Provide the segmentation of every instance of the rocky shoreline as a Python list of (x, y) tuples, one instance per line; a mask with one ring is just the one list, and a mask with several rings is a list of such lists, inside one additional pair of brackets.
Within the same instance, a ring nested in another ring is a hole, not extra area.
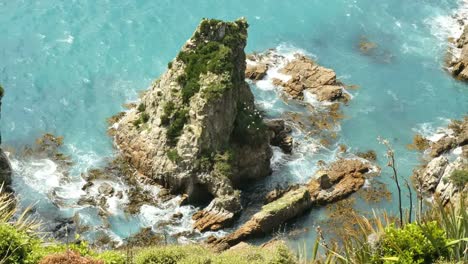
[(419, 149), (422, 151), (427, 163), (420, 168), (416, 170), (413, 176), (417, 190), (427, 196), (437, 199), (445, 205), (449, 203), (455, 205), (459, 203), (461, 194), (468, 192), (468, 115), (464, 119), (451, 121), (447, 128), (429, 138), (415, 137), (415, 141), (419, 142)]
[(447, 55), (446, 63), (449, 70), (453, 76), (459, 80), (468, 81), (468, 25), (465, 25), (464, 20), (460, 19), (458, 21), (464, 28), (462, 34), (456, 39), (449, 39), (450, 44)]

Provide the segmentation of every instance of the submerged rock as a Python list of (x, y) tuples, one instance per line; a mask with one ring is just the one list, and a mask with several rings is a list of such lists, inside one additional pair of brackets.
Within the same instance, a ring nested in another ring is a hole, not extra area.
[(250, 181), (262, 178), (270, 174), (270, 160), (272, 153), (269, 144), (268, 132), (260, 114), (255, 108), (253, 95), (245, 79), (245, 49), (248, 23), (243, 19), (232, 22), (205, 19), (201, 23), (190, 40), (186, 43), (175, 60), (169, 64), (169, 69), (144, 94), (139, 105), (120, 117), (118, 122), (111, 129), (118, 147), (133, 166), (141, 173), (174, 192), (187, 194), (187, 201), (193, 203), (210, 203), (207, 207), (195, 216), (195, 227), (201, 230), (216, 230), (232, 223), (232, 219), (241, 211), (240, 193), (235, 189)]
[(244, 240), (257, 236), (267, 234), (277, 228), (282, 224), (303, 214), (316, 205), (322, 205), (340, 200), (359, 190), (364, 185), (366, 174), (371, 171), (372, 166), (368, 163), (360, 160), (339, 160), (331, 164), (327, 171), (318, 172), (315, 179), (305, 186), (297, 187), (292, 188), (276, 197), (269, 203), (263, 206), (261, 210), (237, 230), (223, 238), (217, 239), (211, 238), (207, 242), (218, 250), (224, 250), (229, 248)]

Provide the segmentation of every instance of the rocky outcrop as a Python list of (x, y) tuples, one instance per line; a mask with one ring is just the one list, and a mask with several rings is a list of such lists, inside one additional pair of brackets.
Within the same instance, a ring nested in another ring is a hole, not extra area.
[(210, 238), (207, 242), (213, 246), (216, 250), (224, 250), (235, 245), (244, 240), (269, 233), (282, 224), (305, 213), (315, 205), (321, 205), (337, 201), (344, 198), (360, 189), (364, 185), (366, 174), (370, 172), (372, 167), (369, 163), (358, 160), (338, 160), (329, 166), (328, 170), (318, 172), (312, 181), (305, 186), (295, 187), (289, 189), (285, 192), (278, 192), (266, 205), (247, 222), (234, 232), (221, 239)]
[(279, 68), (279, 73), (283, 76), (279, 79), (272, 80), (275, 85), (282, 86), (285, 93), (295, 99), (303, 99), (305, 90), (316, 96), (317, 100), (322, 101), (346, 101), (350, 98), (345, 92), (342, 84), (337, 81), (336, 74), (333, 70), (318, 65), (311, 59), (301, 54), (295, 54), (294, 59), (287, 59), (283, 56), (276, 53), (275, 50), (270, 50), (265, 53), (249, 56), (247, 77), (252, 76), (251, 80), (258, 80), (262, 78), (266, 75), (266, 69), (271, 68)]
[[(12, 168), (7, 155), (5, 153), (1, 147), (0, 148), (0, 186), (3, 186), (3, 190), (10, 191), (11, 191), (12, 177)], [(0, 86), (0, 109), (1, 107), (1, 101), (3, 98), (4, 94), (4, 90), (2, 86)], [(0, 145), (1, 143), (1, 134), (0, 136)]]
[(348, 159), (346, 160), (339, 160), (335, 162), (326, 170), (317, 172), (314, 178), (308, 185), (309, 192), (311, 193), (311, 199), (314, 204), (328, 204), (342, 199), (359, 190), (365, 184), (365, 174), (371, 171), (371, 164), (355, 159)]
[(462, 35), (456, 40), (454, 44), (449, 51), (450, 57), (448, 64), (450, 70), (454, 77), (464, 81), (468, 80), (468, 40), (468, 26), (465, 26)]
[(455, 120), (444, 130), (435, 137), (425, 139), (430, 142), (427, 149), (424, 152), (429, 160), (427, 164), (421, 168), (415, 170), (414, 177), (417, 190), (428, 196), (434, 196), (439, 199), (444, 205), (448, 203), (457, 204), (460, 198), (460, 194), (468, 192), (468, 116), (460, 121)]
[(245, 79), (245, 49), (248, 24), (243, 19), (232, 22), (205, 19), (201, 23), (190, 40), (185, 44), (176, 59), (169, 63), (169, 69), (143, 94), (140, 104), (119, 117), (117, 122), (112, 126), (111, 134), (115, 135), (115, 142), (127, 159), (139, 172), (176, 193), (187, 194), (188, 203), (210, 203), (207, 207), (194, 216), (196, 228), (200, 230), (216, 230), (230, 224), (235, 216), (241, 211), (240, 194), (236, 189), (250, 181), (262, 178), (270, 174), (270, 160), (272, 153), (269, 144), (269, 134), (260, 114), (255, 108), (253, 96)]

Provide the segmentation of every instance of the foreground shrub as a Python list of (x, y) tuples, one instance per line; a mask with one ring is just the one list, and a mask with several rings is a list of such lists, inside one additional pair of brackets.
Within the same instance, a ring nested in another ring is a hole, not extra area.
[(102, 253), (97, 255), (95, 258), (96, 260), (100, 260), (104, 262), (104, 264), (125, 264), (126, 262), (126, 256), (122, 253), (115, 251), (106, 251)]
[(392, 225), (386, 228), (385, 233), (378, 246), (377, 253), (374, 258), (374, 263), (384, 263), (381, 260), (387, 257), (398, 257), (398, 263), (433, 263), (441, 257), (445, 257), (449, 254), (446, 247), (447, 241), (444, 230), (441, 229), (436, 222), (427, 222), (429, 223), (421, 224), (413, 223), (407, 224), (402, 228), (397, 228)]
[(0, 263), (17, 264), (27, 263), (26, 260), (29, 253), (32, 249), (34, 241), (24, 232), (18, 230), (14, 227), (10, 225), (5, 223), (0, 223)]

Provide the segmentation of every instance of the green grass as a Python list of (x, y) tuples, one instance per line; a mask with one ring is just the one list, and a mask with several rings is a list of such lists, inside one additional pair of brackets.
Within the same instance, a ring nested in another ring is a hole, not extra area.
[(207, 263), (212, 264), (294, 264), (298, 262), (289, 249), (282, 245), (273, 248), (263, 249), (252, 246), (240, 249), (227, 251), (220, 253), (214, 253), (203, 247), (195, 245), (187, 245), (183, 246), (169, 246), (149, 248), (143, 250), (135, 257), (135, 264), (203, 264)]

